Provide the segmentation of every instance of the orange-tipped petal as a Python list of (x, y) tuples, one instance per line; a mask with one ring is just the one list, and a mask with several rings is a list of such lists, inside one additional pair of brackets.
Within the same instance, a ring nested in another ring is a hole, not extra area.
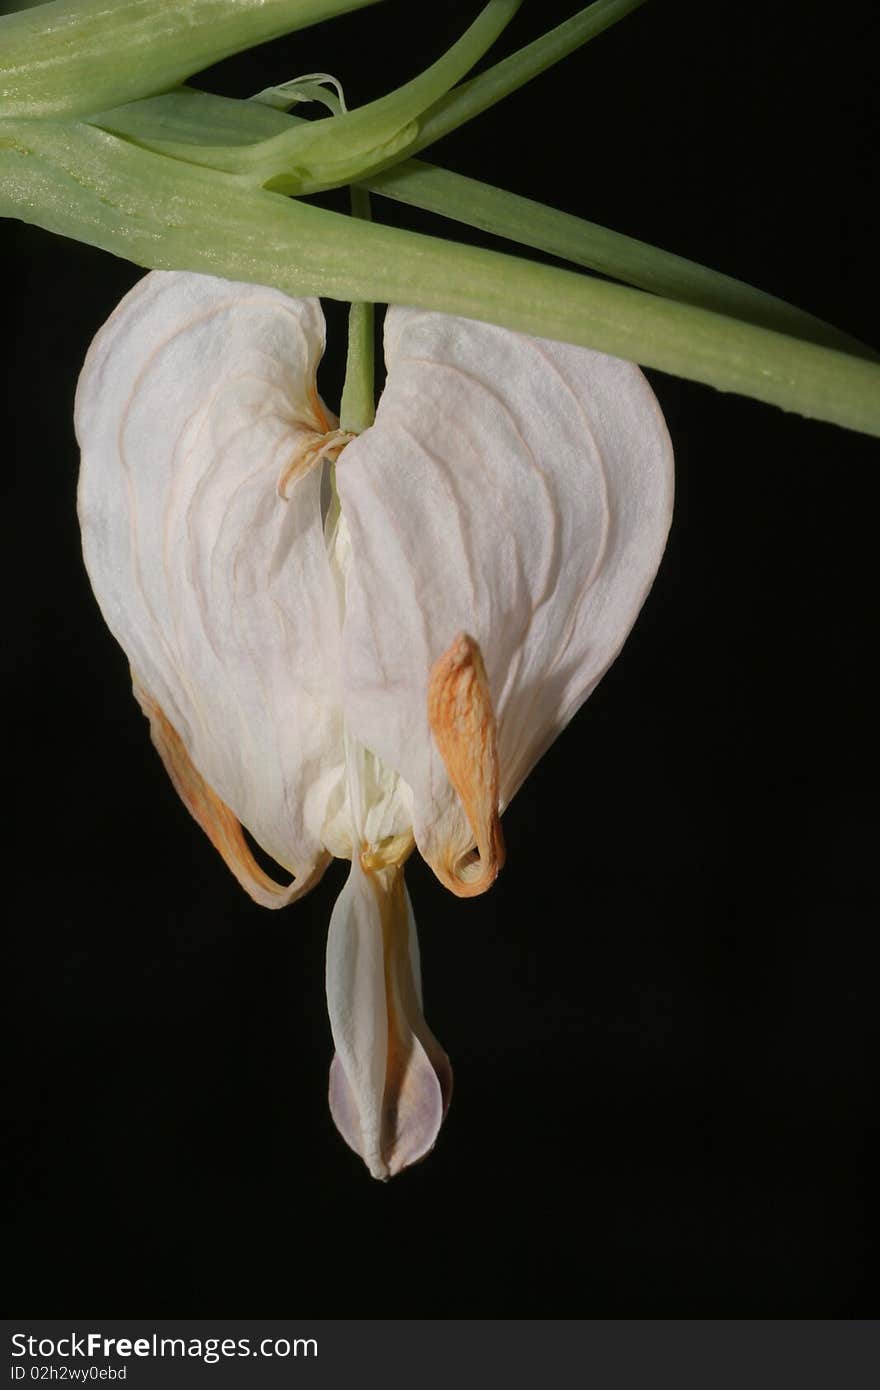
[[(328, 809), (337, 806), (344, 767), (339, 687), (339, 595), (325, 541), (321, 467), (307, 465), (342, 444), (316, 391), (315, 376), (324, 341), (324, 321), (317, 300), (295, 300), (272, 289), (179, 272), (155, 272), (139, 282), (96, 335), (77, 386), (76, 427), (82, 451), (79, 504), (86, 564), (103, 615), (150, 696), (164, 711), (200, 776), (266, 852), (301, 879), (309, 877), (323, 856)], [(244, 866), (243, 881), (262, 895), (261, 879)], [(215, 807), (205, 814), (211, 825), (218, 819)]]
[(484, 664), (478, 643), (465, 633), (460, 633), (432, 668), (428, 688), (428, 721), (450, 781), (460, 799), (480, 857), (475, 860), (468, 845), (459, 844), (451, 835), (434, 842), (427, 857), (439, 879), (458, 896), (473, 896), (485, 891), (493, 884), (504, 861), (504, 845), (499, 812), (499, 776), (495, 719)]
[(204, 831), (239, 883), (257, 904), (273, 909), (286, 906), (305, 894), (319, 881), (331, 859), (328, 854), (319, 858), (311, 872), (286, 885), (278, 884), (263, 871), (248, 846), (238, 819), (206, 782), (193, 763), (181, 739), (160, 707), (133, 677), (133, 691), (150, 725), (151, 739), (176, 790), (187, 809)]
[(347, 586), (343, 642), (345, 718), (350, 733), (397, 773), (412, 793), (412, 826), (418, 848), (427, 859), (434, 855), (440, 833), (461, 843), (470, 834), (427, 716), (428, 675), (456, 632), (469, 632), (480, 644), (497, 726), (498, 804), (504, 809), (536, 761), (570, 720), (615, 657), (633, 624), (660, 562), (671, 517), (673, 478), (672, 448), (656, 400), (637, 366), (571, 345), (532, 338), (475, 321), (394, 305), (384, 320), (387, 379), (373, 425), (348, 445), (337, 470), (338, 493), (351, 538), (352, 567)]

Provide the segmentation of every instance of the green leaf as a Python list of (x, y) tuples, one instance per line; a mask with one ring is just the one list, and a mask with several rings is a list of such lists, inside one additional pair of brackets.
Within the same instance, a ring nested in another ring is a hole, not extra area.
[[(507, 238), (660, 295), (875, 360), (877, 354), (848, 335), (776, 297), (699, 264), (598, 225), (487, 184), (417, 160), (406, 160), (383, 172), (368, 175), (364, 185), (372, 191)], [(93, 118), (104, 127), (147, 144), (169, 138), (204, 145), (255, 141), (288, 129), (295, 118), (257, 104), (218, 97), (183, 87), (176, 92), (132, 104)]]
[(255, 44), (377, 2), (373, 0), (58, 0), (0, 18), (0, 118), (60, 114), (86, 114), (169, 89), (212, 63)]
[[(646, 0), (600, 0), (476, 78), (449, 92), (454, 82), (475, 63), (511, 19), (521, 0), (501, 8), (487, 7), (458, 43), (437, 63), (406, 86), (346, 116), (347, 125), (324, 121), (311, 127), (291, 116), (269, 129), (251, 114), (258, 101), (237, 103), (187, 88), (154, 99), (152, 110), (140, 101), (88, 117), (97, 125), (156, 150), (207, 167), (251, 175), (281, 191), (295, 193), (317, 190), (304, 171), (290, 172), (298, 151), (312, 149), (312, 157), (323, 155), (328, 162), (321, 187), (328, 187), (396, 166), (408, 153), (420, 150), (482, 112), (644, 4)], [(344, 169), (341, 152), (348, 141), (353, 158)], [(262, 148), (246, 151), (241, 147), (262, 142)], [(297, 135), (291, 129), (292, 120), (300, 127)]]
[[(258, 100), (246, 101), (222, 97), (182, 85), (174, 91), (128, 103), (88, 117), (89, 123), (148, 148), (160, 150), (169, 145), (199, 149), (213, 145), (226, 146), (255, 144), (287, 131), (300, 120)], [(200, 163), (196, 157), (189, 162)]]
[(438, 214), (556, 256), (653, 293), (875, 360), (878, 354), (841, 331), (774, 296), (694, 262), (593, 223), (473, 179), (415, 160), (407, 160), (384, 172), (368, 176), (366, 184), (370, 191)]
[(463, 36), (436, 62), (406, 85), (356, 110), (321, 120), (292, 123), (275, 135), (253, 144), (236, 141), (225, 147), (213, 141), (204, 145), (161, 139), (139, 140), (153, 149), (176, 158), (238, 175), (257, 186), (269, 185), (276, 190), (298, 195), (346, 184), (377, 163), (385, 164), (410, 146), (418, 134), (417, 118), (473, 66), (508, 24), (523, 0), (490, 0)]
[(22, 121), (0, 122), (0, 215), (12, 215), (104, 248), (144, 266), (187, 269), (276, 286), (293, 294), (318, 294), (341, 300), (402, 303), (485, 320), (522, 332), (572, 342), (880, 437), (880, 364), (693, 306), (572, 272), (371, 223), (242, 185), (235, 177), (168, 159), (80, 122)]
[[(451, 91), (427, 111), (420, 120), (418, 135), (405, 154), (414, 155), (485, 111), (642, 6), (647, 0), (596, 0), (593, 4), (488, 70)], [(394, 160), (389, 159), (381, 168), (390, 167)]]

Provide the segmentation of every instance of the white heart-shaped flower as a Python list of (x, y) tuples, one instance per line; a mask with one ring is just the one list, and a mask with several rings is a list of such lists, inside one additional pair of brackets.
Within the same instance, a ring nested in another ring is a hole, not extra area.
[[(82, 451), (79, 505), (86, 565), (105, 619), (127, 654), (154, 740), (181, 796), (245, 888), (264, 906), (284, 906), (314, 884), (333, 855), (352, 860), (351, 874), (332, 914), (327, 959), (328, 1006), (337, 1053), (331, 1069), (330, 1107), (339, 1129), (377, 1178), (396, 1173), (432, 1148), (448, 1102), (452, 1073), (422, 1017), (417, 941), (402, 866), (414, 843), (444, 883), (460, 896), (482, 891), (494, 880), (504, 855), (499, 816), (535, 763), (593, 689), (625, 640), (657, 571), (671, 519), (673, 454), (657, 401), (636, 366), (589, 351), (435, 313), (391, 307), (384, 326), (388, 377), (373, 426), (356, 438), (344, 434), (316, 391), (325, 330), (319, 304), (267, 288), (184, 273), (147, 274), (117, 308), (90, 348), (77, 393), (76, 428)], [(289, 886), (273, 882), (252, 858), (241, 827), (294, 876)]]

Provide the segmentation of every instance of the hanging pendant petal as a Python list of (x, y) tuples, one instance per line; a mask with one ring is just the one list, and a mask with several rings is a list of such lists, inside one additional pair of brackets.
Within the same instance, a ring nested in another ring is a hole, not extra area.
[(433, 1146), (450, 1100), (452, 1075), (448, 1060), (423, 1018), (415, 924), (401, 868), (395, 866), (367, 873), (356, 858), (334, 909), (328, 938), (326, 983), (328, 1008), (336, 1052), (330, 1070), (329, 1100), (332, 1117), (349, 1146), (362, 1157), (373, 1177), (386, 1180), (425, 1156)]

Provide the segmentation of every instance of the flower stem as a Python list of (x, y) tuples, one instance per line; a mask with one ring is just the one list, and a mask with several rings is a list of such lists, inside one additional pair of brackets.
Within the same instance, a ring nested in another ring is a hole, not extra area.
[(235, 177), (168, 159), (79, 122), (0, 121), (0, 215), (16, 216), (153, 268), (186, 269), (280, 287), (293, 295), (324, 295), (339, 300), (405, 304), (478, 319), (529, 334), (574, 343), (880, 437), (880, 364), (698, 307), (562, 269), (392, 228), (243, 186)]
[(366, 188), (387, 198), (409, 204), (561, 258), (647, 291), (877, 361), (879, 354), (851, 336), (775, 296), (698, 263), (533, 200), (413, 158), (363, 180)]
[[(340, 408), (340, 428), (351, 433), (360, 433), (371, 425), (375, 417), (374, 361), (374, 304), (368, 301), (357, 301), (350, 304), (348, 323), (348, 344), (345, 375)], [(351, 207), (353, 216), (370, 222), (371, 214), (369, 194), (358, 186), (351, 189)]]
[[(378, 172), (368, 172), (359, 180), (364, 188), (553, 255), (650, 292), (877, 361), (878, 354), (844, 332), (766, 292), (693, 261), (522, 196), (413, 158)], [(159, 152), (169, 139), (177, 141), (180, 149), (255, 143), (286, 130), (300, 119), (254, 101), (232, 100), (181, 86), (174, 92), (95, 115), (89, 123)]]

